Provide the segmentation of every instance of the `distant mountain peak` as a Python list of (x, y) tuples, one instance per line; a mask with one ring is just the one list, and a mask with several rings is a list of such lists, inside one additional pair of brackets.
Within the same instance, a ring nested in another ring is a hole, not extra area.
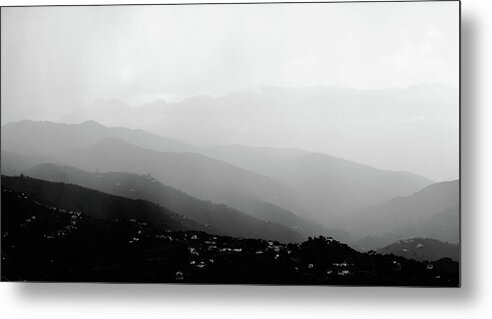
[(94, 120), (89, 120), (79, 123), (78, 125), (89, 127), (107, 128), (107, 127)]

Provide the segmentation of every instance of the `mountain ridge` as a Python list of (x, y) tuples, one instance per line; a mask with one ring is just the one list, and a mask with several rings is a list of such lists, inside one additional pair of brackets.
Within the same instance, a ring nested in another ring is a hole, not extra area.
[[(197, 199), (181, 191), (165, 185), (148, 175), (135, 174), (124, 172), (93, 173), (66, 166), (60, 166), (48, 163), (39, 165), (24, 172), (25, 175), (50, 181), (73, 183), (108, 193), (135, 199), (139, 198), (148, 200), (164, 206), (202, 224), (213, 226), (217, 233), (239, 237), (276, 239), (280, 238), (301, 239), (300, 235), (294, 234), (301, 231), (281, 227), (282, 223), (276, 222), (266, 222), (222, 204), (218, 204)], [(304, 238), (313, 234), (309, 232)]]
[[(150, 173), (167, 184), (200, 199), (223, 203), (256, 217), (263, 211), (271, 210), (270, 204), (291, 212), (303, 219), (322, 223), (329, 228), (339, 228), (345, 221), (346, 213), (399, 196), (408, 195), (429, 184), (429, 180), (407, 172), (397, 172), (382, 170), (366, 165), (321, 153), (307, 152), (299, 149), (238, 146), (224, 146), (213, 148), (198, 148), (140, 130), (120, 128), (106, 128), (93, 120), (76, 125), (25, 121), (20, 124), (12, 123), (2, 127), (2, 148), (12, 149), (20, 154), (56, 155), (60, 163), (93, 171), (126, 171), (141, 174)], [(54, 143), (57, 136), (64, 136), (65, 143)], [(59, 128), (44, 133), (43, 126)], [(16, 126), (22, 127), (15, 131)]]
[(82, 211), (87, 214), (100, 219), (114, 219), (121, 218), (126, 219), (135, 218), (152, 223), (158, 228), (163, 229), (188, 230), (192, 229), (205, 231), (208, 228), (184, 217), (162, 206), (140, 199), (131, 199), (120, 196), (113, 195), (92, 189), (82, 187), (78, 185), (59, 182), (50, 182), (25, 176), (13, 177), (1, 175), (2, 187), (6, 187), (22, 194), (46, 205), (50, 205), (67, 210)]
[(410, 239), (399, 240), (385, 247), (378, 249), (376, 253), (385, 254), (392, 254), (410, 259), (414, 259), (420, 261), (435, 261), (444, 258), (449, 258), (455, 261), (460, 261), (460, 248), (459, 244), (452, 244), (429, 238), (408, 238)]
[(391, 199), (377, 205), (369, 206), (353, 213), (347, 223), (347, 232), (352, 233), (358, 233), (362, 236), (359, 240), (352, 243), (364, 250), (379, 248), (388, 245), (401, 238), (420, 237), (436, 239), (445, 242), (455, 243), (459, 241), (459, 179), (430, 185), (410, 195)]

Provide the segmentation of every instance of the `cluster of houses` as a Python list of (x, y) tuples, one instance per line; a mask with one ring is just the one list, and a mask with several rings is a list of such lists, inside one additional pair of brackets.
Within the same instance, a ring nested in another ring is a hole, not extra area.
[(130, 237), (128, 241), (129, 244), (134, 244), (138, 243), (142, 239), (145, 234), (143, 229), (149, 224), (145, 222), (138, 221), (135, 219), (130, 219), (129, 221), (137, 226), (137, 230), (136, 233), (132, 234), (130, 234)]
[[(55, 232), (44, 234), (43, 237), (47, 239), (51, 239), (62, 238), (71, 232), (78, 229), (77, 224), (82, 217), (82, 213), (75, 211), (70, 211), (62, 209), (56, 207), (48, 206), (49, 209), (57, 212), (69, 214), (70, 217), (68, 225), (66, 225), (60, 229)], [(37, 218), (34, 214), (24, 220), (24, 222), (19, 225), (21, 228), (25, 227), (30, 224), (35, 222)], [(29, 199), (26, 193), (22, 193), (17, 196), (18, 198)], [(7, 189), (3, 189), (4, 192), (12, 192)], [(36, 201), (33, 202), (39, 205), (41, 204)]]
[(331, 276), (331, 275), (346, 276), (351, 275), (353, 272), (349, 269), (353, 268), (354, 264), (352, 263), (348, 263), (345, 261), (341, 262), (336, 262), (332, 263), (331, 267), (327, 269), (326, 270), (326, 275)]
[[(136, 219), (112, 220), (102, 223), (80, 212), (42, 205), (48, 209), (47, 214), (43, 213), (36, 206), (31, 210), (25, 210), (18, 220), (9, 230), (2, 233), (2, 238), (10, 242), (7, 248), (20, 245), (11, 239), (16, 237), (17, 231), (33, 235), (34, 241), (29, 243), (29, 247), (42, 247), (48, 243), (53, 244), (61, 249), (70, 249), (73, 243), (85, 245), (95, 231), (106, 235), (114, 233), (117, 240), (99, 249), (103, 258), (97, 258), (97, 263), (89, 270), (111, 275), (108, 269), (117, 269), (116, 276), (132, 272), (138, 266), (139, 271), (136, 275), (146, 279), (185, 282), (214, 282), (226, 278), (228, 282), (238, 282), (244, 279), (250, 282), (262, 282), (274, 278), (272, 282), (293, 283), (350, 283), (359, 281), (376, 282), (382, 277), (383, 282), (392, 276), (398, 281), (410, 272), (409, 279), (422, 278), (422, 283), (445, 282), (452, 279), (445, 268), (448, 264), (411, 261), (392, 255), (379, 255), (374, 250), (366, 254), (359, 253), (329, 237), (309, 238), (306, 242), (285, 244), (272, 240), (227, 237), (198, 231), (159, 230), (146, 223)], [(106, 261), (104, 256), (109, 255), (115, 250), (118, 258), (129, 256), (131, 262), (122, 267), (110, 258)], [(61, 240), (59, 246), (56, 240), (78, 230), (75, 236), (71, 236), (74, 240)], [(15, 193), (19, 199), (33, 201), (25, 193)], [(56, 252), (45, 259), (56, 266)], [(46, 240), (35, 242), (40, 233)], [(2, 261), (6, 261), (7, 255), (2, 253)], [(418, 248), (424, 245), (412, 243), (414, 247)], [(49, 229), (43, 228), (54, 220)], [(36, 254), (36, 249), (32, 248), (30, 254)], [(73, 269), (78, 269), (79, 265), (74, 263)], [(6, 188), (1, 192), (10, 192)], [(46, 258), (43, 254), (38, 258)]]
[[(267, 260), (275, 261), (281, 258), (291, 259), (295, 272), (312, 273), (322, 271), (328, 276), (349, 276), (354, 274), (354, 264), (344, 261), (335, 262), (329, 265), (318, 265), (311, 263), (302, 265), (298, 256), (295, 255), (294, 251), (300, 249), (301, 244), (291, 244), (287, 245), (274, 241), (260, 240), (262, 239), (255, 240), (253, 245), (250, 241), (243, 238), (236, 238), (216, 236), (200, 232), (176, 232), (168, 230), (154, 235), (154, 238), (168, 242), (179, 243), (187, 245), (188, 259), (188, 264), (175, 272), (175, 281), (181, 281), (186, 279), (189, 271), (199, 271), (207, 268), (216, 262), (216, 260), (229, 255), (240, 254), (241, 257), (252, 255)], [(327, 238), (328, 244), (335, 241), (331, 238)], [(318, 269), (321, 267), (325, 270)]]
[[(65, 226), (53, 233), (47, 234), (44, 235), (44, 238), (48, 239), (52, 239), (61, 238), (65, 237), (72, 232), (78, 229), (77, 225), (81, 218), (82, 218), (82, 214), (81, 212), (71, 211), (67, 211), (63, 209), (59, 210), (59, 211), (64, 213), (68, 213), (70, 217), (69, 224)], [(35, 218), (35, 216), (32, 216), (31, 219)]]

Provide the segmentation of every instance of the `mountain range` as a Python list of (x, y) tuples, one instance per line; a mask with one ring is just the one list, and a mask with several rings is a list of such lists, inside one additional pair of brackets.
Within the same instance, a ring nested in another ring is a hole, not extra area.
[[(319, 134), (305, 134), (309, 136), (316, 136), (329, 146), (333, 146), (349, 137), (354, 137), (355, 127), (369, 135), (369, 128), (379, 136), (390, 133), (388, 125), (374, 125), (380, 113), (396, 122), (419, 118), (424, 115), (432, 121), (433, 127), (440, 127), (435, 132), (445, 134), (450, 133), (448, 119), (456, 116), (458, 96), (455, 86), (423, 84), (408, 87), (376, 90), (362, 90), (334, 87), (307, 87), (303, 88), (264, 86), (236, 91), (220, 96), (197, 95), (172, 103), (161, 99), (138, 106), (130, 106), (116, 99), (98, 100), (92, 105), (78, 109), (57, 119), (61, 122), (75, 124), (90, 120), (94, 120), (106, 126), (118, 126), (143, 129), (170, 137), (200, 145), (225, 145), (229, 144), (258, 145), (262, 142), (271, 141), (273, 145), (279, 145), (277, 132), (295, 141), (300, 140), (306, 131)], [(433, 140), (443, 135), (427, 137)], [(336, 140), (328, 137), (337, 136)], [(319, 136), (320, 132), (327, 137)], [(306, 120), (310, 125), (306, 127)]]
[(72, 183), (120, 196), (151, 201), (184, 215), (200, 224), (213, 226), (218, 233), (244, 237), (300, 239), (317, 234), (329, 235), (346, 242), (363, 251), (383, 247), (403, 238), (426, 237), (453, 243), (458, 242), (459, 216), (459, 181), (433, 184), (431, 180), (408, 172), (382, 170), (325, 154), (290, 148), (255, 147), (239, 145), (228, 145), (213, 147), (198, 147), (142, 130), (119, 127), (106, 127), (94, 121), (72, 124), (26, 121), (11, 123), (2, 127), (2, 173), (8, 175), (23, 174), (52, 181)]
[[(277, 209), (280, 213), (275, 216), (275, 205), (268, 204), (269, 209), (268, 215), (277, 219), (280, 223), (270, 220), (259, 219), (249, 215), (223, 204), (217, 204), (207, 201), (197, 199), (181, 191), (164, 185), (150, 176), (128, 173), (91, 173), (66, 166), (59, 166), (49, 163), (44, 163), (17, 173), (46, 180), (75, 184), (83, 186), (128, 198), (135, 198), (146, 199), (164, 206), (178, 212), (182, 212), (184, 216), (202, 223), (209, 227), (219, 234), (226, 234), (238, 237), (276, 239), (288, 242), (302, 240), (313, 234), (319, 234), (334, 235), (338, 238), (346, 239), (348, 236), (343, 232), (335, 230), (330, 231), (313, 223), (306, 222), (288, 211)], [(15, 163), (19, 162), (13, 152), (2, 152), (8, 154), (8, 159)], [(9, 167), (8, 163), (3, 162), (5, 167)]]
[(352, 213), (345, 228), (350, 233), (358, 233), (361, 239), (354, 241), (355, 245), (363, 250), (373, 249), (385, 246), (399, 239), (417, 237), (437, 239), (444, 242), (459, 243), (459, 222), (460, 218), (459, 203), (459, 180), (435, 183), (409, 196), (397, 197), (377, 205), (370, 206)]
[[(55, 157), (57, 163), (68, 165), (91, 171), (125, 171), (142, 174), (150, 173), (164, 184), (186, 192), (197, 198), (226, 204), (259, 218), (269, 211), (286, 210), (304, 219), (321, 221), (329, 228), (338, 227), (347, 212), (399, 196), (412, 193), (431, 183), (428, 179), (409, 173), (386, 171), (323, 154), (294, 149), (260, 148), (241, 146), (227, 146), (211, 148), (195, 147), (147, 132), (122, 128), (108, 128), (92, 121), (71, 125), (48, 122), (21, 121), (3, 126), (2, 149), (33, 157)], [(63, 136), (63, 142), (55, 142), (59, 136)]]
[(250, 147), (235, 145), (210, 148), (201, 151), (208, 156), (225, 161), (242, 168), (250, 170), (271, 178), (296, 190), (301, 196), (303, 206), (316, 214), (314, 218), (326, 222), (331, 222), (343, 219), (343, 215), (360, 208), (379, 203), (397, 196), (409, 194), (431, 184), (429, 179), (407, 172), (402, 172), (381, 170), (365, 165), (320, 153), (308, 152), (296, 149), (283, 149)]
[(307, 222), (294, 215), (287, 212), (280, 216), (276, 216), (266, 221), (249, 215), (225, 205), (197, 199), (181, 191), (165, 185), (149, 175), (135, 174), (123, 172), (98, 173), (86, 171), (67, 166), (63, 166), (45, 163), (24, 171), (24, 175), (48, 181), (70, 183), (116, 195), (134, 199), (143, 199), (157, 203), (202, 224), (210, 226), (219, 234), (238, 237), (273, 239), (281, 238), (296, 241), (317, 234), (325, 234), (346, 240), (349, 235), (333, 230), (328, 230), (316, 224)]

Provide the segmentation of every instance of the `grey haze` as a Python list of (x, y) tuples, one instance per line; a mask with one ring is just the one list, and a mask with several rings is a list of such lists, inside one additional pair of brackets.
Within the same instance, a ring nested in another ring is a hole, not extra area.
[(381, 169), (412, 172), (438, 182), (458, 178), (458, 2), (419, 2), (411, 3), (260, 5), (207, 6), (154, 6), (2, 8), (2, 35), (1, 112), (2, 124), (27, 119), (72, 123), (95, 120), (105, 125), (141, 128), (198, 146), (233, 144), (256, 146), (296, 148), (343, 158)]

